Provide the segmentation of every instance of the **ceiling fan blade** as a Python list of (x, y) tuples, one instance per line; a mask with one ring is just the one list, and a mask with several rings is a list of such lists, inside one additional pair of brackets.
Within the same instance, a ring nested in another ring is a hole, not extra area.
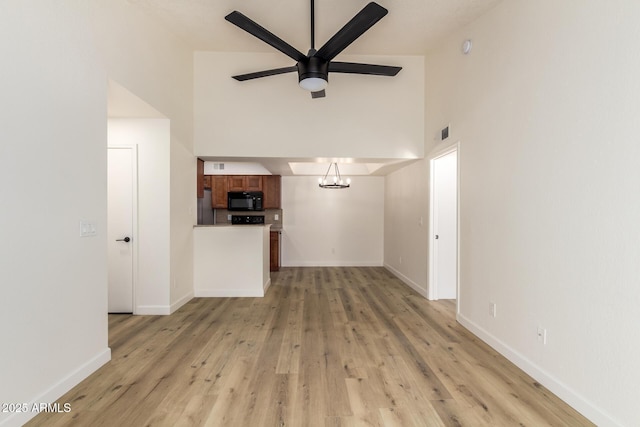
[(335, 57), (360, 36), (387, 14), (389, 11), (373, 1), (366, 6), (357, 14), (341, 29), (318, 50), (315, 55), (329, 61)]
[(311, 92), (312, 99), (325, 97), (326, 95), (324, 88), (323, 90), (315, 92)]
[(298, 70), (297, 66), (290, 66), (292, 67), (287, 67), (262, 71), (244, 74), (241, 75), (231, 76), (235, 79), (239, 81), (244, 81), (259, 78), (265, 77), (297, 71)]
[(240, 28), (275, 48), (296, 61), (300, 61), (306, 58), (306, 55), (296, 49), (292, 46), (247, 17), (241, 13), (233, 10), (229, 15), (225, 16), (225, 19)]
[(385, 76), (395, 76), (403, 67), (356, 63), (340, 62), (329, 62), (329, 72), (344, 73), (363, 74)]

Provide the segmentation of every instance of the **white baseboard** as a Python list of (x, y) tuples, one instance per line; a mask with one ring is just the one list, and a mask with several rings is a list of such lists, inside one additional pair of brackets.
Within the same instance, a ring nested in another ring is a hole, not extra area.
[(394, 268), (387, 264), (384, 264), (384, 267), (403, 282), (421, 295), (425, 298), (428, 298), (428, 291), (420, 286), (409, 278)]
[(175, 312), (194, 297), (194, 293), (191, 291), (173, 303), (170, 307), (170, 314), (174, 313)]
[(380, 267), (384, 265), (379, 261), (360, 261), (356, 262), (352, 261), (328, 261), (310, 261), (288, 262), (282, 262), (281, 267)]
[[(102, 351), (76, 369), (69, 373), (61, 380), (27, 403), (29, 408), (42, 403), (52, 403), (54, 402), (102, 366), (111, 360), (111, 349), (107, 347)], [(0, 421), (0, 427), (18, 427), (23, 425), (38, 414), (38, 412), (23, 412), (21, 413), (14, 413), (4, 420)], [(64, 404), (69, 402), (61, 402)], [(72, 405), (71, 410), (74, 410)]]
[(600, 409), (549, 373), (538, 366), (523, 355), (489, 333), (484, 329), (463, 315), (458, 313), (456, 317), (458, 322), (513, 363), (557, 396), (594, 423), (600, 427), (618, 427), (622, 426), (609, 415)]
[(263, 291), (259, 290), (250, 290), (228, 289), (195, 289), (195, 297), (220, 297), (224, 298), (231, 297), (264, 297)]
[(134, 313), (136, 315), (171, 315), (171, 306), (167, 305), (150, 305), (148, 306), (137, 306)]
[(267, 289), (271, 286), (271, 280), (269, 277), (268, 279), (264, 285), (263, 288), (263, 297), (265, 293), (266, 294)]

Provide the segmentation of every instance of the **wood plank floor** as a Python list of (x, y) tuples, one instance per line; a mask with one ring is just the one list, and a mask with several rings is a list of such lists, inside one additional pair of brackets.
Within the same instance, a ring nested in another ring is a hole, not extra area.
[(434, 426), (591, 426), (590, 422), (455, 322), (455, 305), (453, 301), (428, 302), (382, 268), (285, 268), (272, 275), (273, 283), (265, 298), (195, 298), (171, 316), (109, 315), (109, 339), (113, 360), (57, 401), (71, 404), (70, 414), (41, 413), (28, 426)]

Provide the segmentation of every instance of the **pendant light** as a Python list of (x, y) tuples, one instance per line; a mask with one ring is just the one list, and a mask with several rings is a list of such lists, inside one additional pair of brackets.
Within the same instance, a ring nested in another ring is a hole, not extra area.
[[(320, 188), (331, 189), (345, 189), (350, 187), (350, 177), (345, 180), (341, 177), (338, 167), (337, 163), (331, 163), (324, 176), (318, 179), (319, 185)], [(333, 176), (329, 176), (332, 166), (334, 169)]]

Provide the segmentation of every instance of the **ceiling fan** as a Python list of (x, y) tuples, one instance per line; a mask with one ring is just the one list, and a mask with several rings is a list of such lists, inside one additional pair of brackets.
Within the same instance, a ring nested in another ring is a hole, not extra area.
[(267, 70), (233, 76), (237, 81), (243, 81), (297, 71), (300, 87), (311, 92), (312, 98), (325, 97), (325, 89), (328, 84), (328, 73), (337, 73), (364, 74), (383, 76), (395, 76), (403, 67), (332, 61), (336, 56), (387, 14), (388, 10), (374, 2), (369, 3), (346, 24), (318, 50), (315, 49), (315, 43), (314, 0), (311, 0), (311, 48), (306, 55), (238, 11), (231, 12), (225, 19), (280, 51), (297, 62), (295, 66)]

